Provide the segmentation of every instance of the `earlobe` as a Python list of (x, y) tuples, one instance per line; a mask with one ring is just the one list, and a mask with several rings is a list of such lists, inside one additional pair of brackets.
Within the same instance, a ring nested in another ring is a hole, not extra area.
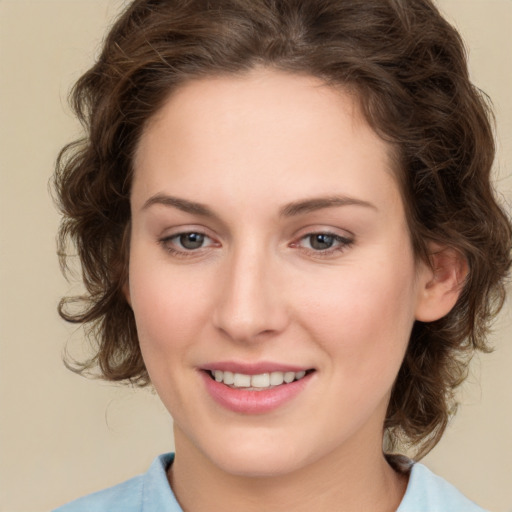
[(444, 247), (433, 243), (429, 245), (430, 253), (430, 265), (425, 263), (420, 280), (420, 294), (416, 310), (416, 320), (424, 322), (432, 322), (445, 316), (453, 309), (459, 297), (469, 270), (466, 258), (458, 251), (451, 247)]

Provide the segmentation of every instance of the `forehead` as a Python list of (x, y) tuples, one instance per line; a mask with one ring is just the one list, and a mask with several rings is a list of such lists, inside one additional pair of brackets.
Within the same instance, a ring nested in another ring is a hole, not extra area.
[[(320, 78), (305, 74), (301, 75), (264, 67), (257, 67), (245, 73), (215, 76), (190, 80), (185, 82), (172, 91), (162, 108), (153, 115), (146, 124), (142, 137), (156, 125), (167, 124), (172, 116), (183, 135), (192, 136), (187, 130), (192, 124), (196, 131), (201, 128), (205, 131), (212, 129), (219, 134), (227, 132), (238, 122), (245, 124), (247, 133), (258, 123), (263, 125), (269, 136), (278, 142), (283, 141), (285, 133), (281, 129), (285, 123), (292, 124), (298, 129), (302, 127), (307, 138), (311, 138), (318, 124), (324, 128), (319, 135), (334, 136), (339, 126), (335, 115), (341, 111), (344, 123), (349, 119), (352, 130), (363, 126), (379, 144), (386, 153), (391, 153), (392, 146), (377, 138), (367, 124), (360, 107), (360, 99), (353, 87), (347, 88), (329, 86)], [(328, 129), (334, 120), (336, 125), (330, 134)]]
[(311, 195), (326, 195), (334, 184), (342, 187), (341, 193), (354, 195), (367, 192), (360, 184), (365, 180), (367, 188), (380, 187), (379, 194), (388, 190), (396, 196), (396, 183), (390, 184), (389, 177), (393, 177), (392, 148), (378, 136), (365, 120), (355, 94), (328, 86), (318, 78), (265, 69), (256, 69), (243, 75), (214, 77), (189, 82), (172, 93), (165, 104), (146, 126), (136, 152), (134, 186), (156, 192), (163, 187), (181, 188), (184, 193), (207, 197), (213, 188), (221, 191), (238, 186), (241, 192), (249, 181), (253, 186), (252, 195), (256, 195), (259, 185), (264, 188), (284, 183), (276, 178), (285, 176), (286, 187), (281, 191), (283, 202), (295, 200), (294, 194), (310, 191)]

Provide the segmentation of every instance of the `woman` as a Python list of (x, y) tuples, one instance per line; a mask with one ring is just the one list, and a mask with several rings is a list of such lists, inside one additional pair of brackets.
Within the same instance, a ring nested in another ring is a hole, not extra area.
[(63, 150), (55, 179), (63, 217), (60, 237), (62, 248), (70, 238), (78, 248), (88, 293), (78, 314), (61, 305), (63, 318), (91, 326), (100, 346), (96, 356), (76, 370), (86, 371), (98, 366), (104, 379), (153, 385), (173, 418), (176, 454), (159, 457), (147, 474), (63, 507), (62, 511), (95, 510), (341, 510), (408, 511), (482, 510), (421, 465), (395, 454), (403, 446), (413, 446), (417, 461), (439, 441), (453, 410), (453, 391), (464, 379), (468, 361), (475, 350), (487, 350), (485, 331), (504, 300), (503, 283), (510, 265), (511, 225), (494, 199), (489, 179), (494, 149), (486, 104), (469, 80), (461, 38), (429, 1), (281, 0), (143, 1), (134, 1), (111, 29), (97, 64), (80, 79), (74, 91), (74, 107), (88, 130), (86, 139)]

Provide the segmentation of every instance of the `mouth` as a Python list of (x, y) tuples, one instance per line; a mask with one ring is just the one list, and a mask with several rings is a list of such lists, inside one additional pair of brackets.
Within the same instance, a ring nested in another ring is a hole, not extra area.
[(232, 362), (227, 361), (214, 363), (200, 369), (206, 391), (213, 400), (223, 408), (238, 414), (249, 415), (257, 415), (266, 414), (292, 403), (306, 392), (314, 381), (314, 375), (317, 369), (292, 366), (269, 362), (261, 362), (252, 364)]
[(246, 391), (263, 391), (272, 389), (283, 385), (287, 385), (301, 380), (308, 375), (315, 371), (314, 369), (296, 371), (275, 371), (256, 374), (247, 374), (234, 372), (225, 370), (215, 370), (204, 370), (211, 379), (217, 382), (225, 385), (232, 389), (242, 389)]

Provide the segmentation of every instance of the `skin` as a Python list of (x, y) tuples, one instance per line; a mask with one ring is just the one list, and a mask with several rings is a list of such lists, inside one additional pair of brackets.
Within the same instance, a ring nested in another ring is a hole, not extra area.
[[(131, 199), (132, 219), (129, 278), (126, 294), (135, 314), (142, 353), (153, 384), (174, 420), (176, 457), (168, 478), (183, 509), (195, 512), (217, 509), (225, 511), (280, 510), (355, 510), (393, 511), (399, 504), (408, 482), (389, 467), (382, 454), (382, 429), (391, 389), (402, 361), (414, 321), (440, 318), (452, 308), (457, 296), (454, 284), (460, 278), (456, 258), (440, 258), (435, 270), (414, 258), (389, 148), (365, 122), (351, 94), (324, 86), (319, 79), (257, 68), (246, 75), (196, 80), (175, 91), (144, 131), (137, 150)], [(207, 392), (200, 369), (214, 361), (285, 363), (315, 369), (304, 390), (283, 406), (264, 414), (242, 414), (220, 407)], [(199, 232), (205, 236), (203, 245), (194, 250), (182, 247), (178, 234)], [(327, 251), (312, 245), (311, 233), (326, 233), (337, 236)], [(341, 203), (298, 209), (289, 206), (316, 198), (335, 198)], [(184, 207), (177, 199), (197, 203), (210, 212)]]

